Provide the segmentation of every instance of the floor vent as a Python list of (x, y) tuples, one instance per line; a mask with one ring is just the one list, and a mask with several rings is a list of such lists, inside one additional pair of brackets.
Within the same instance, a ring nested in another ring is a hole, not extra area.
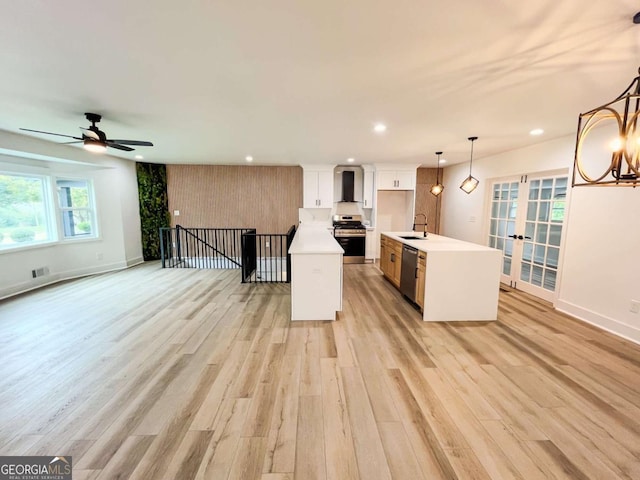
[(42, 267), (32, 270), (32, 277), (35, 278), (50, 274), (49, 273), (49, 268), (45, 266), (46, 267)]

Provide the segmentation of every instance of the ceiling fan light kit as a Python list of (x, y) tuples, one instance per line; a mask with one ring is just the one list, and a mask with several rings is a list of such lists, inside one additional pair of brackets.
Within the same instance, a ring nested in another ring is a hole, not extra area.
[[(640, 68), (637, 75), (627, 89), (614, 100), (606, 104), (579, 115), (575, 150), (572, 186), (640, 186), (640, 131), (639, 126), (640, 118)], [(601, 139), (602, 132), (606, 132), (607, 126), (611, 131), (612, 137), (605, 148)], [(589, 145), (585, 148), (587, 141)]]
[(95, 153), (101, 153), (105, 152), (107, 148), (106, 144), (98, 140), (86, 138), (83, 145), (86, 150)]
[(475, 190), (479, 184), (479, 180), (472, 176), (472, 169), (473, 149), (473, 145), (474, 141), (478, 139), (478, 137), (474, 136), (472, 137), (468, 137), (468, 140), (471, 141), (471, 148), (470, 161), (469, 176), (461, 183), (460, 187), (465, 193), (469, 194)]
[(81, 137), (50, 132), (21, 128), (20, 130), (75, 139), (75, 141), (63, 143), (70, 144), (77, 144), (82, 143), (84, 148), (89, 151), (96, 153), (102, 153), (106, 151), (107, 147), (129, 152), (135, 150), (128, 145), (141, 146), (154, 146), (150, 141), (111, 139), (107, 138), (106, 134), (95, 125), (103, 118), (98, 114), (87, 112), (84, 117), (92, 124), (87, 128), (81, 127), (82, 133)]

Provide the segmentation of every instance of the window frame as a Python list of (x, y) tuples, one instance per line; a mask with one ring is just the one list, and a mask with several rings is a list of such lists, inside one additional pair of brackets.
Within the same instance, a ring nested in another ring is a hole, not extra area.
[(12, 244), (5, 245), (0, 242), (0, 254), (20, 250), (45, 247), (59, 242), (59, 233), (52, 188), (50, 176), (36, 173), (24, 172), (18, 172), (1, 168), (0, 175), (12, 177), (19, 177), (39, 180), (41, 185), (44, 220), (48, 238), (44, 240), (35, 240), (24, 242), (16, 242)]
[[(42, 188), (42, 201), (44, 208), (42, 213), (44, 217), (43, 222), (46, 226), (48, 238), (44, 240), (17, 242), (6, 244), (0, 242), (0, 255), (13, 253), (26, 250), (50, 247), (56, 245), (96, 241), (102, 240), (99, 219), (94, 180), (91, 176), (59, 175), (16, 170), (9, 168), (0, 168), (0, 175), (38, 180)], [(88, 190), (88, 207), (61, 207), (58, 189), (58, 181), (85, 182)], [(85, 235), (65, 236), (63, 212), (75, 210), (87, 211), (91, 220), (91, 233)]]
[[(92, 179), (84, 177), (64, 176), (56, 176), (51, 178), (53, 188), (57, 222), (60, 242), (78, 242), (95, 240), (100, 238), (100, 233), (97, 220), (98, 218), (96, 209), (95, 192)], [(60, 203), (60, 194), (59, 189), (64, 187), (59, 187), (58, 182), (85, 182), (87, 187), (87, 192), (89, 207), (63, 207)], [(71, 211), (84, 211), (88, 212), (92, 229), (90, 234), (71, 236), (66, 235), (64, 224), (64, 213)]]

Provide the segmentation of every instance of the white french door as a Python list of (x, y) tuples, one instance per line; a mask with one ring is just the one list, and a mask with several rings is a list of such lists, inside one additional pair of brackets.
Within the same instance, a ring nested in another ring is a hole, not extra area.
[(530, 176), (525, 175), (492, 183), (492, 190), (488, 245), (503, 251), (502, 282), (511, 286), (549, 301), (553, 300), (558, 274), (559, 251), (565, 213), (568, 179), (567, 175), (550, 175)]

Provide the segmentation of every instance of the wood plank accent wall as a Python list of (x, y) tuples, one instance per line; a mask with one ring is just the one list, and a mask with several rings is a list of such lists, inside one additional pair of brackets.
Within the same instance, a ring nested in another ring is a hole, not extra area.
[[(232, 166), (210, 165), (167, 165), (167, 185), (172, 226), (178, 224), (187, 227), (257, 228), (258, 233), (286, 233), (290, 226), (298, 223), (298, 210), (303, 204), (303, 187), (302, 168), (297, 166)], [(176, 210), (180, 210), (180, 216), (176, 217), (172, 214)]]
[[(438, 234), (440, 230), (439, 226), (440, 222), (441, 199), (444, 193), (437, 197), (430, 193), (430, 187), (436, 183), (436, 178), (437, 168), (417, 168), (416, 184), (415, 213), (427, 213), (428, 232)], [(443, 173), (441, 171), (441, 179)]]

